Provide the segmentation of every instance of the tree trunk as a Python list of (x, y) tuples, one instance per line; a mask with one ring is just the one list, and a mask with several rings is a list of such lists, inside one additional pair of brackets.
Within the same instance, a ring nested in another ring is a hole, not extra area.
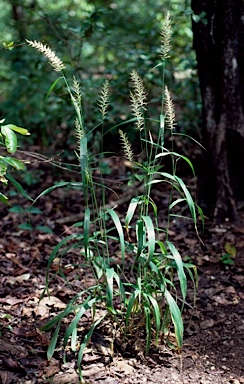
[(244, 163), (244, 26), (244, 0), (192, 0), (194, 45), (198, 64), (198, 70), (202, 99), (202, 124), (203, 140), (206, 150), (203, 158), (199, 181), (199, 197), (206, 202), (207, 208), (209, 208), (216, 219), (221, 220), (227, 217), (237, 219), (236, 201), (244, 197), (243, 167)]

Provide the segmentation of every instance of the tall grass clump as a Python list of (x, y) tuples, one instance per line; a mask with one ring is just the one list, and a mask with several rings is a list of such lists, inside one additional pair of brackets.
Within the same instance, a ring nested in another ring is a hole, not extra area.
[[(79, 229), (79, 233), (74, 233), (62, 239), (53, 250), (48, 261), (46, 277), (46, 292), (53, 278), (50, 268), (55, 258), (63, 258), (71, 248), (80, 249), (80, 263), (88, 276), (92, 276), (95, 283), (75, 294), (65, 309), (41, 328), (44, 332), (56, 327), (48, 349), (48, 358), (51, 358), (55, 350), (63, 319), (69, 317), (69, 324), (64, 333), (63, 342), (64, 348), (70, 343), (72, 351), (77, 352), (78, 365), (81, 375), (81, 365), (84, 351), (96, 326), (101, 329), (104, 318), (111, 319), (111, 326), (114, 330), (115, 336), (124, 342), (129, 338), (134, 341), (139, 337), (143, 342), (145, 352), (149, 353), (151, 346), (157, 346), (163, 339), (171, 348), (182, 350), (184, 328), (182, 318), (182, 312), (187, 294), (187, 275), (196, 289), (197, 277), (194, 265), (184, 262), (177, 248), (169, 239), (169, 230), (171, 219), (175, 217), (174, 211), (175, 205), (184, 204), (190, 209), (188, 219), (192, 220), (197, 232), (197, 216), (203, 217), (201, 210), (195, 203), (187, 186), (177, 172), (177, 165), (180, 160), (185, 161), (194, 173), (191, 161), (185, 156), (174, 151), (172, 139), (170, 149), (166, 148), (165, 141), (166, 129), (172, 137), (176, 134), (175, 129), (176, 125), (174, 107), (170, 92), (164, 83), (164, 70), (162, 80), (162, 99), (160, 115), (158, 119), (145, 118), (145, 113), (148, 109), (147, 93), (144, 88), (143, 80), (134, 69), (131, 74), (132, 87), (130, 94), (132, 117), (130, 121), (138, 132), (140, 139), (141, 151), (140, 162), (134, 154), (133, 147), (123, 129), (123, 122), (119, 127), (118, 133), (124, 155), (131, 166), (131, 174), (128, 186), (129, 201), (126, 212), (116, 212), (116, 201), (112, 206), (106, 197), (108, 189), (101, 169), (94, 167), (93, 156), (88, 144), (88, 135), (82, 107), (82, 97), (78, 81), (75, 77), (70, 85), (64, 73), (65, 66), (49, 48), (37, 42), (27, 41), (29, 45), (44, 54), (56, 71), (61, 73), (61, 78), (65, 84), (75, 111), (74, 127), (77, 139), (77, 147), (76, 154), (80, 169), (80, 183), (74, 183), (82, 189), (84, 201), (83, 220), (73, 225)], [(158, 208), (153, 199), (153, 188), (160, 183), (170, 186), (169, 192), (168, 215), (167, 225), (162, 229), (158, 220)], [(165, 68), (170, 53), (171, 25), (170, 17), (167, 13), (161, 35), (161, 60), (159, 64)], [(103, 133), (103, 126), (106, 122), (109, 103), (109, 83), (105, 81), (98, 103), (102, 122), (93, 130), (98, 129)], [(89, 311), (91, 320), (90, 327), (86, 334), (79, 334), (79, 325)], [(55, 188), (73, 183), (63, 182), (53, 186), (42, 192), (41, 197)], [(166, 157), (170, 157), (171, 172), (162, 171)], [(114, 252), (116, 243), (120, 249), (115, 263)], [(102, 134), (101, 147), (97, 157), (103, 157)], [(157, 134), (149, 129), (152, 124), (156, 125)], [(93, 176), (95, 171), (99, 178)], [(50, 93), (55, 85), (50, 87)], [(64, 277), (60, 268), (59, 273)]]

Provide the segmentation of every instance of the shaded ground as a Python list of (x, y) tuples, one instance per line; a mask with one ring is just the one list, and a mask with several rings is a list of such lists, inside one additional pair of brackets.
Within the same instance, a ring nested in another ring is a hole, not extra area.
[[(162, 341), (159, 350), (153, 349), (148, 357), (144, 357), (140, 345), (132, 350), (128, 348), (124, 350), (115, 340), (113, 352), (102, 329), (94, 335), (84, 357), (83, 376), (87, 383), (92, 384), (109, 383), (113, 384), (140, 383), (162, 384), (179, 383), (222, 384), (226, 383), (233, 384), (244, 383), (243, 361), (244, 339), (243, 271), (244, 257), (244, 214), (240, 206), (240, 222), (234, 225), (227, 222), (220, 226), (211, 226), (207, 220), (203, 238), (204, 246), (199, 242), (189, 223), (183, 222), (173, 224), (170, 231), (170, 238), (184, 256), (190, 257), (197, 266), (200, 279), (196, 308), (192, 307), (193, 292), (190, 288), (184, 315), (185, 329), (185, 343), (181, 356), (168, 349)], [(39, 300), (45, 286), (45, 271), (48, 258), (53, 248), (64, 236), (75, 231), (70, 225), (82, 219), (82, 199), (79, 190), (58, 189), (39, 199), (35, 206), (37, 210), (30, 215), (16, 207), (29, 208), (30, 204), (22, 197), (12, 196), (11, 203), (13, 208), (10, 212), (6, 207), (0, 206), (1, 221), (0, 246), (0, 383), (78, 383), (78, 378), (74, 354), (68, 349), (65, 364), (61, 344), (49, 363), (46, 358), (46, 352), (52, 333), (39, 331), (39, 327), (60, 310), (64, 308), (73, 295), (88, 284), (92, 276), (83, 276), (79, 267), (73, 267), (77, 262), (79, 251), (74, 249), (68, 253), (63, 261), (63, 269), (70, 283), (69, 287), (58, 275), (52, 281), (49, 298), (44, 298), (39, 305)], [(53, 175), (49, 168), (43, 168), (41, 173), (40, 168), (34, 168), (33, 174), (36, 178), (36, 191), (32, 191), (32, 197), (48, 186), (53, 185)], [(154, 197), (162, 206), (158, 216), (164, 226), (166, 213), (163, 207), (167, 202), (167, 191), (157, 190)], [(231, 252), (233, 246), (238, 250), (233, 265), (227, 266), (220, 262), (221, 256), (226, 253), (225, 247)], [(123, 209), (129, 200), (127, 192), (119, 196), (118, 211)], [(121, 161), (117, 164), (114, 158), (113, 163), (113, 172), (117, 173), (121, 172)], [(121, 185), (110, 185), (119, 193)], [(54, 274), (58, 266), (54, 263), (51, 268)], [(86, 321), (78, 331), (82, 332), (86, 326)], [(112, 194), (110, 200), (116, 200)]]

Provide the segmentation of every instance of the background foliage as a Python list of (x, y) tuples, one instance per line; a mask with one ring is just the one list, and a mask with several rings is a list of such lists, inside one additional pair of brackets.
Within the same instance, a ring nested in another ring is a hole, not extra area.
[[(50, 86), (55, 79), (55, 75), (43, 56), (27, 48), (25, 39), (36, 40), (49, 45), (68, 66), (70, 78), (75, 75), (81, 83), (86, 123), (88, 127), (94, 127), (98, 119), (97, 97), (105, 77), (109, 79), (112, 92), (110, 109), (114, 120), (128, 119), (130, 112), (128, 105), (129, 96), (128, 92), (129, 74), (135, 68), (143, 78), (151, 101), (150, 110), (159, 108), (161, 88), (160, 79), (160, 67), (154, 68), (158, 62), (160, 42), (160, 32), (164, 15), (169, 9), (173, 22), (173, 44), (170, 63), (166, 73), (166, 79), (175, 100), (179, 130), (188, 131), (197, 136), (198, 113), (200, 108), (197, 79), (195, 72), (195, 57), (192, 47), (191, 17), (190, 1), (180, 0), (162, 2), (157, 0), (128, 2), (124, 1), (110, 1), (60, 0), (56, 3), (45, 0), (12, 0), (10, 1), (0, 1), (2, 40), (0, 71), (1, 81), (1, 93), (0, 116), (4, 116), (7, 122), (11, 121), (27, 128), (31, 133), (31, 139), (35, 144), (65, 149), (74, 143), (73, 112), (70, 102), (58, 84), (47, 101), (46, 96)], [(133, 140), (133, 132), (128, 125), (127, 132)], [(18, 10), (17, 18), (13, 13), (13, 9)], [(10, 49), (6, 49), (6, 45), (10, 44)], [(117, 123), (110, 120), (110, 124)]]

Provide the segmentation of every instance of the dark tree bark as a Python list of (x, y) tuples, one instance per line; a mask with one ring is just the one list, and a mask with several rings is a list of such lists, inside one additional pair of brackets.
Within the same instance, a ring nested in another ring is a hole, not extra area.
[(14, 25), (17, 31), (18, 31), (19, 37), (20, 39), (25, 38), (26, 38), (26, 28), (25, 11), (27, 9), (34, 9), (36, 6), (36, 0), (33, 0), (26, 2), (22, 0), (8, 0), (11, 6), (12, 10), (12, 14), (15, 25)]
[(202, 99), (202, 124), (203, 140), (206, 150), (203, 157), (199, 180), (199, 196), (207, 205), (216, 219), (222, 220), (226, 217), (237, 219), (237, 201), (244, 198), (244, 0), (192, 0), (194, 45), (198, 64), (198, 70)]

